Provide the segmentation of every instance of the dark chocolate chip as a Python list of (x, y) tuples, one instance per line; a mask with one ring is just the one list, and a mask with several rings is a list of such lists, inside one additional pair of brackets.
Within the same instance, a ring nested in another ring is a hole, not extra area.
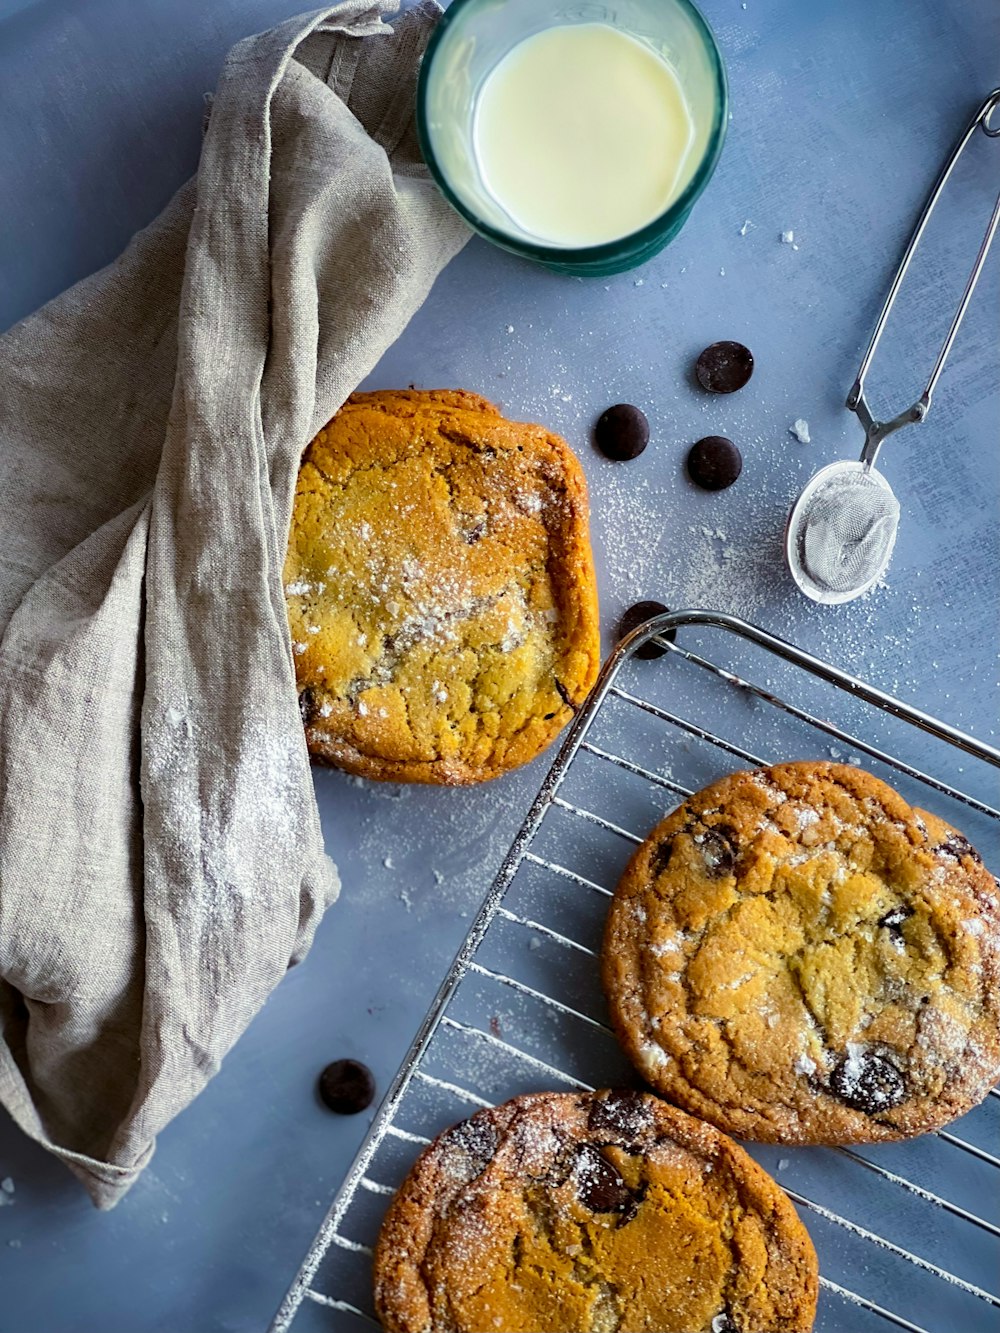
[(576, 1156), (575, 1169), (577, 1192), (580, 1201), (593, 1212), (623, 1213), (633, 1208), (635, 1200), (619, 1172), (595, 1146), (586, 1143), (579, 1146)]
[(662, 874), (670, 864), (674, 848), (674, 839), (670, 837), (662, 840), (657, 846), (651, 857), (651, 867), (654, 877)]
[(309, 726), (315, 721), (318, 713), (315, 692), (312, 687), (306, 686), (299, 694), (298, 698), (300, 714), (304, 725)]
[[(623, 613), (618, 626), (618, 638), (622, 639), (634, 630), (654, 617), (667, 612), (668, 608), (659, 602), (648, 600), (635, 603)], [(635, 656), (648, 661), (666, 654), (667, 650), (651, 639), (637, 650)], [(673, 642), (676, 636), (676, 631), (672, 629), (661, 636)]]
[(934, 850), (939, 854), (957, 860), (967, 856), (977, 862), (981, 862), (981, 858), (974, 848), (964, 836), (957, 834), (951, 834)]
[(616, 461), (633, 460), (645, 450), (649, 439), (649, 425), (646, 416), (639, 408), (629, 404), (617, 404), (607, 409), (597, 421), (594, 433), (595, 442), (599, 450), (607, 457)]
[(319, 1079), (319, 1093), (326, 1107), (339, 1114), (356, 1114), (366, 1109), (371, 1103), (375, 1094), (375, 1081), (371, 1070), (361, 1062), (351, 1059), (342, 1059), (329, 1064), (322, 1072)]
[(900, 904), (883, 915), (878, 922), (878, 926), (887, 929), (890, 933), (892, 938), (901, 942), (904, 938), (902, 930), (902, 923), (913, 916), (915, 909), (908, 905)]
[(722, 394), (731, 393), (743, 387), (751, 378), (754, 367), (754, 359), (749, 349), (739, 342), (723, 340), (706, 347), (699, 356), (695, 364), (695, 375), (702, 388), (709, 392)]
[(737, 446), (728, 438), (720, 436), (707, 436), (692, 445), (687, 457), (687, 469), (690, 480), (703, 489), (715, 491), (727, 488), (736, 482), (742, 472), (742, 456)]
[(855, 1053), (842, 1056), (830, 1075), (830, 1089), (837, 1098), (853, 1109), (875, 1116), (900, 1104), (907, 1097), (906, 1080), (896, 1064), (885, 1055), (870, 1048), (863, 1048)]
[(720, 878), (733, 872), (736, 866), (737, 856), (733, 840), (736, 836), (735, 831), (727, 825), (717, 825), (709, 829), (696, 841), (705, 861), (706, 867), (711, 877)]
[(481, 519), (463, 530), (463, 538), (467, 544), (473, 545), (479, 542), (485, 534), (486, 530), (486, 523), (485, 519)]
[(565, 705), (571, 709), (575, 713), (576, 707), (567, 689), (558, 678), (554, 678), (554, 682), (556, 690)]
[(448, 1132), (446, 1141), (448, 1145), (461, 1148), (471, 1156), (480, 1171), (487, 1165), (499, 1147), (499, 1135), (493, 1124), (486, 1117), (474, 1116), (467, 1120), (459, 1123)]
[(636, 1140), (652, 1123), (651, 1111), (645, 1097), (640, 1092), (630, 1089), (612, 1089), (603, 1097), (594, 1098), (588, 1116), (588, 1127), (591, 1131), (610, 1134), (630, 1142)]

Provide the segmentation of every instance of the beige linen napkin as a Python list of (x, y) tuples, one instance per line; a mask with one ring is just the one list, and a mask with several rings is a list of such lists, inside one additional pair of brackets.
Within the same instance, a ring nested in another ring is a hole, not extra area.
[(212, 106), (198, 174), (111, 267), (82, 282), (0, 339), (0, 1100), (24, 1131), (67, 1162), (102, 1208), (118, 1201), (150, 1157), (157, 1132), (197, 1094), (289, 965), (302, 957), (339, 881), (324, 850), (297, 704), (281, 579), (299, 453), (399, 334), (468, 233), (434, 189), (417, 152), (412, 120), (416, 64), (439, 8), (425, 2), (387, 29), (394, 3), (348, 0), (239, 43), (228, 56)]

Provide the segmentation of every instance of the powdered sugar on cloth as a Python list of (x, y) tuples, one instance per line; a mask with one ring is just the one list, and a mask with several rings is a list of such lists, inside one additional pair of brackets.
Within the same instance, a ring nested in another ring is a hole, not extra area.
[(424, 2), (388, 29), (392, 3), (349, 0), (242, 42), (230, 52), (214, 99), (198, 174), (115, 264), (66, 293), (0, 339), (0, 1099), (25, 1132), (67, 1161), (100, 1207), (117, 1202), (150, 1157), (157, 1132), (197, 1094), (289, 965), (305, 954), (324, 906), (337, 895), (337, 873), (325, 855), (297, 703), (281, 575), (300, 451), (396, 338), (469, 233), (436, 192), (419, 158), (412, 121), (416, 65), (439, 8)]

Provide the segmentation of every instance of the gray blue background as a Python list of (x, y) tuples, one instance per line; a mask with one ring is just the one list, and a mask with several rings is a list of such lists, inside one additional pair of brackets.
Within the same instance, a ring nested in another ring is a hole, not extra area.
[[(460, 386), (492, 396), (510, 414), (558, 428), (580, 452), (590, 480), (606, 647), (622, 608), (641, 597), (737, 612), (996, 744), (1000, 443), (1000, 250), (993, 256), (925, 424), (891, 439), (881, 461), (904, 510), (899, 543), (885, 586), (852, 607), (819, 609), (796, 594), (780, 562), (780, 537), (789, 501), (820, 465), (861, 452), (860, 430), (842, 403), (916, 211), (958, 129), (1000, 77), (1000, 12), (992, 0), (840, 0), (840, 4), (706, 0), (730, 72), (733, 117), (721, 165), (679, 240), (642, 270), (607, 280), (579, 281), (533, 269), (475, 239), (442, 276), (426, 305), (371, 377), (369, 386)], [(14, 1180), (13, 1205), (0, 1207), (0, 1333), (164, 1333), (264, 1329), (364, 1131), (366, 1118), (334, 1119), (315, 1100), (315, 1074), (330, 1059), (349, 1054), (367, 1060), (386, 1085), (545, 771), (545, 758), (521, 772), (471, 792), (375, 787), (322, 771), (315, 778), (328, 843), (345, 883), (306, 963), (288, 976), (201, 1098), (162, 1135), (152, 1165), (114, 1213), (97, 1215), (67, 1173), (0, 1118), (0, 1177)], [(115, 255), (197, 165), (203, 99), (231, 42), (297, 11), (274, 0), (0, 0), (0, 328), (12, 323)], [(1000, 180), (1000, 141), (977, 138), (936, 218), (871, 381), (877, 398), (894, 409), (917, 396), (951, 316)], [(734, 398), (708, 399), (690, 384), (691, 359), (717, 337), (747, 341), (758, 360), (752, 383)], [(652, 424), (651, 447), (634, 464), (611, 465), (591, 450), (589, 429), (599, 412), (618, 400), (641, 404)], [(745, 473), (732, 491), (706, 496), (686, 482), (681, 464), (689, 443), (707, 433), (727, 433), (744, 449)], [(812, 444), (799, 444), (787, 430), (798, 416), (809, 420)], [(798, 250), (779, 241), (792, 229)]]

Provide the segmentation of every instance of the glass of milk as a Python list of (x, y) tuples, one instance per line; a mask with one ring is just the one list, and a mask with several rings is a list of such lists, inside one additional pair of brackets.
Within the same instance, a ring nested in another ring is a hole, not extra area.
[(575, 274), (604, 275), (632, 268), (658, 252), (677, 234), (711, 176), (722, 149), (728, 117), (727, 82), (721, 55), (705, 19), (689, 0), (615, 0), (611, 3), (561, 3), (557, 0), (452, 0), (429, 42), (419, 76), (417, 125), (424, 157), (442, 192), (475, 230), (495, 244), (554, 269)]

